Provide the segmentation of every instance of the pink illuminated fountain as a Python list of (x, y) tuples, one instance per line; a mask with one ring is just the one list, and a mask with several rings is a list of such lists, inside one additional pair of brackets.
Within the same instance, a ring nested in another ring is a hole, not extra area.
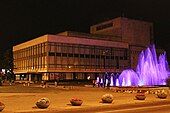
[(134, 70), (130, 69), (126, 70), (124, 70), (119, 77), (119, 85), (124, 86), (137, 86), (139, 83), (139, 78), (137, 74)]
[(124, 70), (120, 75), (118, 79), (119, 81), (118, 80), (120, 86), (141, 86), (146, 85), (144, 86), (162, 85), (166, 85), (165, 81), (168, 77), (169, 75), (168, 63), (166, 59), (166, 54), (165, 52), (159, 56), (159, 59), (157, 59), (157, 57), (155, 47), (154, 45), (151, 46), (146, 49), (146, 50), (141, 52), (139, 56), (138, 63), (136, 69), (136, 71), (134, 71), (131, 69)]

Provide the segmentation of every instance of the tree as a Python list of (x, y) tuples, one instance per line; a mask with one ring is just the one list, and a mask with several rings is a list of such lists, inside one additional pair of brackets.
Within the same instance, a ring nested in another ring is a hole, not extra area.
[(3, 58), (1, 62), (1, 67), (6, 70), (6, 76), (7, 80), (12, 81), (10, 80), (14, 79), (13, 66), (13, 56), (12, 49), (9, 49), (5, 51), (3, 55)]
[(1, 71), (0, 74), (0, 86), (2, 86), (3, 80), (5, 76), (4, 75)]

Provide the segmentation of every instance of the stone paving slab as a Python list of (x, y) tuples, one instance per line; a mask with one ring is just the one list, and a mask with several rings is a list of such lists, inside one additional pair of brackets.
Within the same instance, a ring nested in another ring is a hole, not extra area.
[(40, 110), (42, 109), (31, 111), (33, 110), (22, 110), (14, 112), (16, 113), (77, 113), (90, 112), (90, 113), (99, 111), (103, 111), (114, 110), (112, 109), (116, 110), (127, 109), (140, 107), (151, 106), (168, 105), (166, 104), (170, 105), (170, 101), (169, 100), (165, 100), (163, 101), (147, 102), (141, 103), (137, 103), (121, 104), (117, 105), (116, 103), (116, 105), (112, 104), (107, 104), (100, 106), (92, 106), (88, 107), (90, 106), (82, 107), (75, 107), (71, 109), (72, 108), (54, 109), (50, 109)]
[[(79, 89), (77, 88), (74, 90), (72, 89), (60, 91), (59, 93), (51, 93), (53, 92), (45, 93), (0, 93), (0, 101), (4, 103), (6, 107), (5, 108), (2, 112), (3, 113), (27, 113), (36, 112), (34, 113), (47, 112), (51, 113), (54, 112), (60, 112), (72, 110), (85, 110), (91, 109), (89, 110), (96, 109), (101, 109), (106, 108), (108, 109), (109, 107), (114, 108), (118, 107), (121, 108), (120, 106), (133, 105), (141, 105), (146, 104), (151, 105), (157, 103), (155, 104), (160, 104), (165, 103), (170, 104), (170, 96), (169, 94), (167, 99), (162, 99), (156, 98), (156, 95), (152, 94), (146, 94), (146, 100), (142, 101), (136, 100), (134, 98), (135, 94), (131, 93), (116, 93), (110, 90), (105, 90), (97, 88), (84, 88)], [(50, 105), (47, 109), (39, 109), (35, 107), (35, 104), (38, 99), (43, 98), (41, 97), (46, 97), (50, 99), (51, 104)], [(114, 100), (112, 104), (109, 105), (107, 104), (100, 103), (102, 95), (107, 94), (105, 93), (109, 93), (114, 96)], [(71, 106), (69, 100), (73, 97), (77, 97), (83, 99), (83, 103), (82, 106)], [(58, 90), (55, 87), (54, 90)]]

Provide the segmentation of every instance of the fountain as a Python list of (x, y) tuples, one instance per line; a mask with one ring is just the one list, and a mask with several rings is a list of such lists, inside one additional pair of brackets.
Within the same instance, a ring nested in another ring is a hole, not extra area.
[(123, 71), (119, 76), (118, 72), (117, 74), (112, 73), (110, 74), (106, 72), (100, 80), (99, 81), (99, 76), (97, 79), (97, 83), (102, 84), (105, 86), (109, 83), (110, 85), (108, 86), (147, 86), (162, 85), (166, 85), (166, 80), (170, 74), (169, 68), (168, 67), (168, 63), (166, 59), (166, 54), (165, 52), (158, 57), (160, 58), (157, 58), (156, 52), (155, 45), (152, 45), (140, 53), (137, 66), (135, 71), (132, 69), (127, 69)]
[(119, 77), (119, 84), (122, 86), (137, 86), (139, 83), (139, 78), (137, 74), (134, 70), (130, 69), (126, 70), (124, 70)]
[(155, 47), (154, 45), (151, 46), (146, 49), (146, 50), (141, 52), (139, 56), (138, 63), (136, 69), (136, 71), (134, 71), (131, 69), (124, 70), (120, 75), (118, 79), (119, 79), (119, 85), (122, 86), (141, 86), (146, 85), (144, 86), (162, 85), (166, 85), (165, 81), (168, 77), (169, 70), (168, 67), (168, 63), (166, 59), (166, 54), (165, 52), (159, 56), (159, 59), (157, 59), (157, 57)]

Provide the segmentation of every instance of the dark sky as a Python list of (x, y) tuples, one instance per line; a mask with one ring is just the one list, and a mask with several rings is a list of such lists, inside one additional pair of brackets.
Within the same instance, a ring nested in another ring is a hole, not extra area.
[(170, 53), (169, 43), (170, 41), (170, 0), (0, 0), (0, 51), (5, 50), (17, 44), (37, 37), (46, 34), (55, 34), (66, 30), (70, 30), (84, 32), (89, 32), (89, 26), (97, 23), (121, 16), (123, 13), (125, 17), (136, 19), (145, 20), (154, 23), (154, 30), (155, 42), (157, 47), (161, 47)]

